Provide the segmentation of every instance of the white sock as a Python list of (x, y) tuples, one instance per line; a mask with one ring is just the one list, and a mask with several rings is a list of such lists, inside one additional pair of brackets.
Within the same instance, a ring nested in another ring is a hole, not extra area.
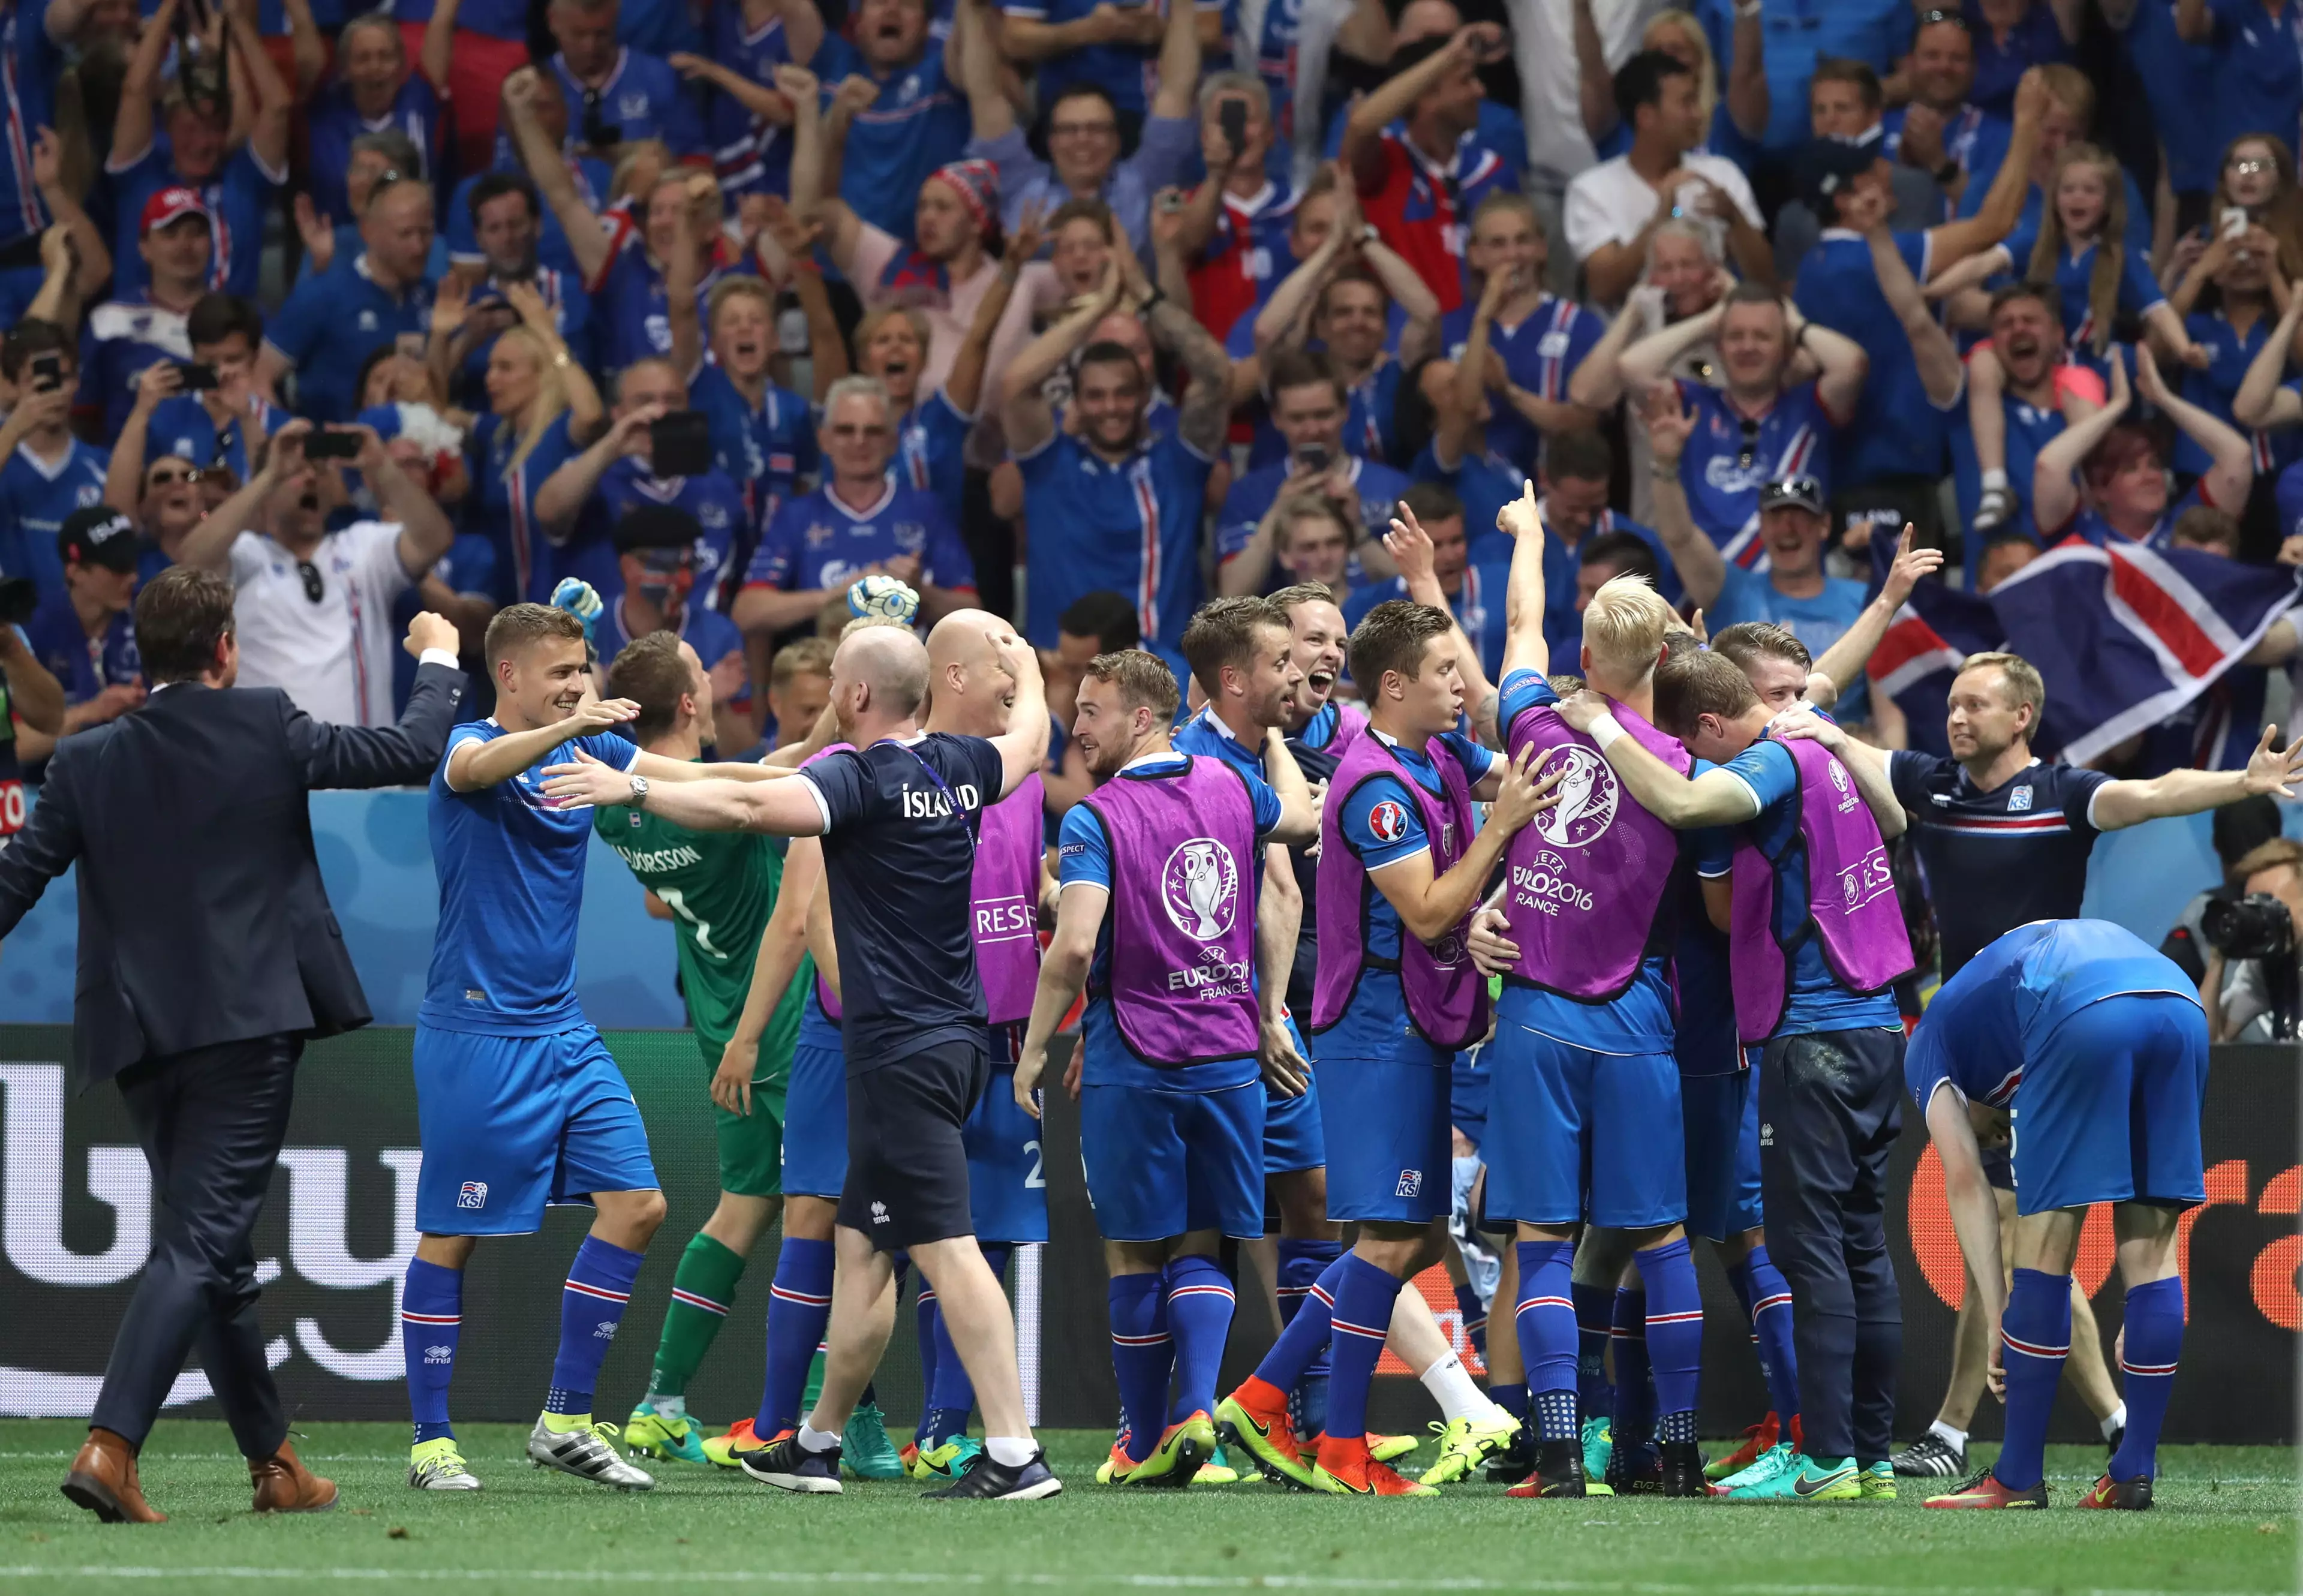
[(1451, 1351), (1421, 1372), (1419, 1379), (1440, 1406), (1447, 1421), (1483, 1416), (1490, 1405), (1489, 1398), (1479, 1389), (1464, 1369), (1458, 1355)]
[(2004, 489), (2009, 487), (2009, 478), (2005, 470), (1983, 470), (1980, 475), (1980, 486), (1985, 492), (1995, 488)]
[(2127, 1406), (2122, 1401), (2100, 1423), (2100, 1431), (2105, 1440), (2109, 1441), (2115, 1432), (2126, 1425), (2128, 1416)]
[(1031, 1462), (1040, 1449), (1033, 1440), (1001, 1437), (987, 1438), (984, 1443), (985, 1450), (994, 1462), (1005, 1467), (1020, 1467)]
[(837, 1433), (817, 1431), (804, 1418), (797, 1433), (800, 1446), (804, 1450), (813, 1453), (819, 1453), (834, 1449), (841, 1444), (841, 1437)]
[(1967, 1441), (1969, 1432), (1964, 1430), (1953, 1428), (1941, 1419), (1930, 1424), (1930, 1433), (1938, 1437), (1953, 1448), (1963, 1451)]
[(646, 1398), (646, 1404), (658, 1416), (665, 1418), (686, 1417), (686, 1411), (684, 1395), (664, 1396), (651, 1396)]

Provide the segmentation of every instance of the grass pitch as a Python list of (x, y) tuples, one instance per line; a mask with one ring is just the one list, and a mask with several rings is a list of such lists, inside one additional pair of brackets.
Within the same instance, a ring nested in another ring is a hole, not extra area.
[(2150, 1514), (2080, 1513), (2069, 1506), (2101, 1466), (2099, 1449), (2052, 1447), (2047, 1465), (2057, 1507), (2044, 1515), (1928, 1513), (1910, 1488), (1899, 1502), (1809, 1507), (1597, 1499), (1578, 1502), (1514, 1502), (1484, 1483), (1455, 1487), (1438, 1500), (1350, 1502), (1255, 1485), (1173, 1494), (1096, 1488), (1092, 1474), (1109, 1438), (1076, 1431), (1046, 1436), (1067, 1492), (1044, 1505), (921, 1504), (916, 1484), (850, 1484), (843, 1499), (790, 1499), (703, 1465), (664, 1465), (654, 1492), (628, 1498), (526, 1465), (523, 1427), (466, 1426), (460, 1439), (485, 1490), (476, 1495), (419, 1494), (406, 1488), (404, 1425), (313, 1424), (298, 1440), (300, 1455), (340, 1484), (342, 1506), (328, 1516), (260, 1520), (249, 1515), (247, 1477), (222, 1424), (163, 1422), (142, 1461), (146, 1491), (173, 1522), (151, 1528), (99, 1526), (56, 1492), (83, 1427), (67, 1421), (0, 1423), (0, 1589), (55, 1592), (124, 1586), (178, 1592), (441, 1584), (462, 1591), (537, 1592), (556, 1585), (781, 1585), (796, 1590), (881, 1586), (1035, 1591), (1191, 1590), (1635, 1592), (1646, 1596), (1801, 1596), (1854, 1590), (2024, 1596), (2029, 1592), (2284, 1592), (2297, 1589), (2298, 1493), (2293, 1454), (2274, 1448), (2163, 1449), (2156, 1508)]

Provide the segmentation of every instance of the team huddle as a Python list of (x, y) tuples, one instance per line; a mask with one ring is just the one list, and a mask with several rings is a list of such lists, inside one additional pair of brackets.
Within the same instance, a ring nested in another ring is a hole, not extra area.
[[(1908, 1042), (1894, 989), (1915, 963), (1887, 847), (1907, 823), (1887, 764), (1827, 714), (1934, 554), (1906, 546), (1877, 601), (1823, 660), (1764, 623), (1701, 638), (1643, 578), (1618, 576), (1590, 595), (1572, 671), (1545, 643), (1544, 532), (1531, 492), (1497, 518), (1513, 544), (1499, 681), (1451, 616), (1412, 512), (1386, 538), (1408, 596), (1375, 604), (1351, 630), (1324, 587), (1208, 603), (1180, 638), (1199, 709), (1157, 654), (1123, 649), (1085, 664), (1070, 727), (1094, 784), (1047, 839), (1042, 776), (1051, 726), (1036, 654), (983, 611), (947, 614), (922, 642), (900, 604), (854, 621), (830, 660), (830, 701), (763, 764), (703, 764), (711, 678), (674, 633), (632, 642), (593, 680), (582, 624), (563, 609), (514, 604), (488, 629), (497, 715), (455, 730), (431, 790), (442, 923), (414, 1053), (425, 1155), (404, 1310), (416, 1487), (477, 1490), (448, 1419), (465, 1265), (479, 1237), (534, 1232), (548, 1203), (589, 1202), (598, 1215), (567, 1277), (559, 1357), (527, 1450), (534, 1463), (621, 1489), (649, 1489), (648, 1458), (713, 1464), (799, 1493), (910, 1473), (953, 1498), (1031, 1499), (1061, 1490), (1025, 1422), (1002, 1277), (1014, 1247), (1048, 1237), (1037, 1121), (1050, 1092), (1068, 1093), (1107, 1266), (1119, 1425), (1099, 1482), (1126, 1489), (1227, 1484), (1251, 1473), (1330, 1494), (1424, 1496), (1482, 1472), (1525, 1499), (1632, 1491), (1793, 1502), (1888, 1499), (1902, 1316), (1884, 1229), (1886, 1168), (1908, 1096), (1934, 1137), (2008, 1406), (2002, 1457), (1930, 1507), (2045, 1507), (2041, 1446), (2071, 1326), (2068, 1282), (2085, 1208), (2113, 1202), (2126, 1283), (2126, 1428), (2084, 1507), (2145, 1507), (2183, 1326), (2176, 1214), (2201, 1199), (2205, 1016), (2181, 970), (2116, 926), (2066, 918), (2006, 931), (1944, 983)], [(683, 1253), (648, 1391), (621, 1431), (593, 1416), (598, 1375), (665, 1207), (631, 1094), (574, 999), (575, 927), (588, 835), (596, 828), (669, 914), (720, 1129), (721, 1205)], [(1696, 1438), (1704, 1319), (1690, 1237), (1710, 1242), (1750, 1320), (1772, 1409), (1735, 1450), (1706, 1462)], [(683, 1394), (780, 1198), (781, 1223), (757, 1414), (706, 1437)], [(1483, 1391), (1411, 1282), (1451, 1254), (1450, 1219), (1502, 1256)], [(1217, 1389), (1236, 1304), (1223, 1241), (1261, 1242), (1275, 1213), (1278, 1340), (1236, 1390)], [(911, 1270), (927, 1399), (910, 1440), (891, 1445), (871, 1382)], [(1438, 1456), (1409, 1477), (1415, 1440), (1368, 1431), (1372, 1375), (1388, 1345), (1441, 1406)], [(2004, 1244), (1986, 1165), (2019, 1111), (2015, 1220)], [(2248, 778), (2282, 793), (2299, 758), (2266, 747)], [(1050, 1044), (1077, 1010), (1077, 1046), (1050, 1079)], [(2020, 660), (1978, 659), (2018, 690)]]

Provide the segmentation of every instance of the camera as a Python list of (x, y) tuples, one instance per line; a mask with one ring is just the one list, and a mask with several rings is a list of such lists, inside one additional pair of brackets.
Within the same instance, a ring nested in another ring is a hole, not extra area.
[(2231, 960), (2278, 958), (2293, 953), (2295, 943), (2293, 919), (2283, 901), (2270, 893), (2253, 893), (2239, 899), (2210, 900), (2201, 911), (2201, 931), (2206, 941)]
[(2298, 1035), (2299, 1016), (2303, 1016), (2303, 968), (2299, 968), (2293, 916), (2280, 898), (2267, 893), (2252, 893), (2236, 899), (2214, 899), (2206, 905), (2201, 915), (2201, 935), (2230, 961), (2253, 960), (2260, 971), (2272, 1037), (2289, 1042)]
[(0, 626), (21, 627), (30, 621), (39, 605), (38, 589), (31, 578), (0, 578)]

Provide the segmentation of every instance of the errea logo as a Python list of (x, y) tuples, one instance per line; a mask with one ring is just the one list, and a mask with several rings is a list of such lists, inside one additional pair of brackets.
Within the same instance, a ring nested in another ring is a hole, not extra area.
[(873, 1225), (883, 1225), (889, 1222), (890, 1217), (884, 1203), (875, 1200), (869, 1205)]

